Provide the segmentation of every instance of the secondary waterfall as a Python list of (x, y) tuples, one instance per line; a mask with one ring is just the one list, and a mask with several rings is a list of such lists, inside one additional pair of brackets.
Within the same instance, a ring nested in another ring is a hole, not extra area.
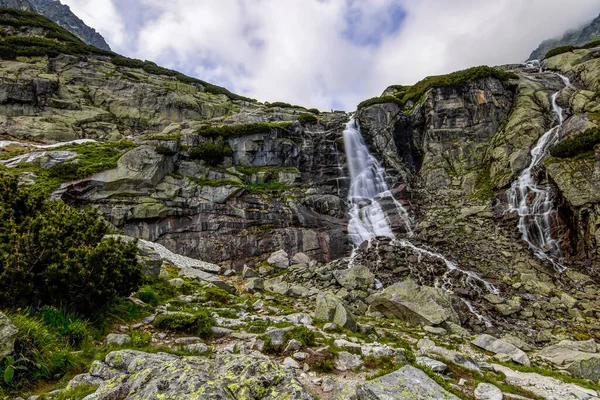
[[(550, 146), (558, 140), (563, 122), (562, 110), (556, 103), (560, 90), (552, 95), (552, 108), (558, 119), (558, 124), (545, 133), (531, 151), (531, 160), (527, 168), (523, 170), (520, 176), (512, 185), (507, 193), (509, 205), (509, 212), (517, 212), (519, 216), (518, 226), (523, 238), (538, 258), (542, 260), (551, 262), (558, 272), (563, 272), (566, 268), (554, 260), (561, 256), (559, 241), (553, 237), (551, 229), (551, 217), (555, 214), (551, 195), (547, 189), (539, 187), (534, 176), (535, 169), (539, 166), (548, 155)], [(567, 87), (570, 83), (567, 77), (559, 75)]]
[[(408, 236), (413, 236), (411, 229), (411, 221), (407, 211), (392, 195), (386, 182), (385, 170), (381, 165), (370, 153), (361, 134), (360, 129), (356, 121), (352, 120), (347, 125), (343, 133), (345, 150), (351, 178), (348, 199), (350, 206), (350, 219), (348, 227), (349, 235), (355, 246), (349, 266), (353, 265), (354, 255), (358, 245), (379, 236), (395, 238), (387, 217), (380, 203), (383, 198), (392, 198), (395, 206), (395, 210), (403, 221), (407, 228)], [(406, 239), (396, 239), (392, 242), (402, 247), (411, 249), (420, 257), (426, 255), (444, 261), (448, 271), (441, 277), (436, 280), (435, 286), (450, 293), (454, 290), (450, 275), (454, 273), (460, 276), (465, 286), (477, 291), (477, 286), (482, 286), (488, 293), (499, 294), (498, 289), (475, 273), (463, 270), (442, 255), (430, 250), (418, 247)], [(470, 302), (461, 298), (473, 314), (481, 321), (489, 325), (488, 321), (474, 309)]]

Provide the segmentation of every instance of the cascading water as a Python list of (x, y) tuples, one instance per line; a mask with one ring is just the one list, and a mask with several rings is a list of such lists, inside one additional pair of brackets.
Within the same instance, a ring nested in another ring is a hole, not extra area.
[[(353, 265), (354, 258), (357, 247), (365, 241), (369, 241), (378, 236), (383, 236), (393, 238), (393, 243), (413, 250), (419, 257), (425, 255), (444, 261), (448, 271), (436, 282), (436, 286), (452, 294), (453, 289), (450, 274), (459, 274), (466, 286), (478, 291), (481, 285), (488, 293), (499, 294), (498, 289), (475, 273), (463, 270), (440, 254), (417, 246), (405, 239), (396, 240), (386, 215), (380, 203), (383, 198), (392, 198), (395, 206), (395, 210), (404, 223), (409, 236), (413, 236), (410, 218), (406, 209), (394, 198), (387, 185), (385, 171), (381, 165), (369, 152), (356, 121), (352, 120), (347, 124), (343, 133), (345, 150), (351, 178), (350, 187), (348, 198), (350, 205), (349, 235), (355, 246), (349, 266)], [(472, 313), (481, 321), (490, 326), (489, 321), (479, 314), (467, 300), (461, 298)]]
[(344, 145), (350, 172), (351, 181), (348, 197), (351, 206), (350, 211), (350, 220), (348, 228), (350, 237), (354, 244), (358, 245), (377, 236), (394, 237), (391, 227), (380, 203), (381, 198), (389, 197), (393, 199), (398, 213), (406, 225), (410, 228), (410, 220), (407, 212), (401, 204), (393, 198), (385, 179), (385, 171), (378, 161), (371, 155), (361, 135), (356, 121), (352, 120), (347, 125), (343, 133)]
[[(558, 124), (545, 133), (531, 151), (531, 160), (527, 168), (523, 170), (520, 176), (512, 185), (507, 193), (509, 206), (509, 212), (517, 212), (519, 216), (518, 227), (522, 235), (522, 239), (526, 241), (538, 259), (551, 262), (558, 272), (563, 272), (566, 268), (555, 260), (561, 256), (559, 241), (553, 237), (551, 219), (555, 212), (550, 191), (538, 186), (534, 174), (535, 170), (548, 155), (550, 146), (558, 140), (563, 122), (562, 110), (557, 104), (558, 91), (552, 95), (552, 105), (554, 113), (558, 116)], [(567, 77), (559, 75), (567, 87), (570, 83)]]

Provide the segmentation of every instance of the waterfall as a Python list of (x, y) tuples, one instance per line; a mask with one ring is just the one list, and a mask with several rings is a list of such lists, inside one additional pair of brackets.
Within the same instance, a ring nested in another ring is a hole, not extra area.
[[(560, 90), (552, 95), (552, 108), (558, 119), (558, 124), (546, 132), (531, 151), (531, 161), (518, 178), (511, 186), (507, 193), (509, 206), (508, 212), (517, 212), (519, 216), (518, 228), (522, 235), (522, 239), (528, 243), (530, 248), (539, 259), (551, 262), (558, 272), (563, 272), (566, 268), (554, 260), (561, 256), (559, 241), (552, 236), (551, 227), (551, 218), (555, 212), (549, 190), (539, 187), (534, 176), (535, 169), (539, 166), (548, 155), (550, 146), (558, 140), (564, 119), (561, 108), (556, 103)], [(568, 78), (559, 75), (566, 86), (570, 84)]]
[[(350, 206), (348, 231), (351, 239), (355, 246), (350, 260), (349, 267), (353, 265), (358, 245), (379, 236), (389, 237), (395, 240), (391, 242), (405, 248), (409, 248), (420, 257), (426, 255), (444, 261), (448, 271), (440, 278), (436, 280), (435, 286), (449, 293), (453, 292), (452, 274), (460, 275), (465, 286), (477, 291), (480, 284), (488, 293), (499, 294), (497, 288), (473, 272), (463, 270), (442, 255), (430, 250), (418, 247), (406, 239), (396, 239), (380, 201), (385, 198), (392, 198), (395, 210), (406, 226), (408, 231), (408, 236), (413, 236), (410, 218), (406, 209), (394, 198), (387, 185), (385, 170), (381, 165), (370, 153), (361, 134), (360, 129), (356, 121), (352, 120), (347, 124), (343, 134), (345, 150), (351, 178), (348, 199)], [(462, 299), (472, 313), (481, 321), (489, 326), (489, 321), (479, 314), (468, 301)]]
[(359, 130), (357, 122), (351, 119), (343, 133), (344, 145), (351, 178), (348, 200), (350, 204), (350, 219), (348, 229), (351, 240), (357, 246), (366, 241), (378, 236), (394, 237), (391, 227), (382, 207), (380, 200), (388, 197), (393, 199), (396, 210), (406, 226), (410, 228), (410, 221), (406, 209), (393, 197), (386, 183), (385, 170), (381, 165), (370, 153)]

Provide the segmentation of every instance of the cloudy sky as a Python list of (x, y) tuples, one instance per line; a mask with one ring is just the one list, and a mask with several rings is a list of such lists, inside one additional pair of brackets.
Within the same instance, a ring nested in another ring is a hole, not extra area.
[(428, 75), (440, 74), (477, 65), (496, 65), (523, 61), (543, 39), (560, 35), (566, 30), (588, 22), (600, 13), (600, 0), (61, 0), (89, 25), (98, 30), (116, 52), (135, 58), (147, 59), (262, 101), (282, 101), (324, 109), (353, 110), (361, 100), (378, 95), (390, 84), (411, 84)]

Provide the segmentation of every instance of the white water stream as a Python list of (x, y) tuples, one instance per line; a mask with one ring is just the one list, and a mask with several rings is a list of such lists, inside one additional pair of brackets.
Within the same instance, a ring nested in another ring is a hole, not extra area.
[[(456, 273), (462, 275), (465, 286), (477, 291), (480, 283), (487, 292), (495, 294), (500, 293), (496, 287), (473, 272), (463, 270), (442, 255), (430, 250), (418, 247), (406, 239), (396, 239), (380, 201), (385, 198), (392, 198), (398, 215), (403, 221), (408, 230), (408, 236), (412, 236), (411, 221), (408, 213), (401, 203), (394, 198), (387, 185), (385, 171), (381, 165), (369, 152), (356, 121), (352, 120), (347, 124), (343, 133), (345, 150), (351, 178), (348, 200), (350, 204), (350, 219), (348, 227), (350, 237), (355, 246), (351, 257), (349, 266), (353, 265), (354, 258), (359, 245), (376, 237), (381, 236), (393, 238), (393, 243), (405, 248), (409, 248), (420, 257), (425, 255), (443, 261), (447, 267), (447, 271), (441, 278), (437, 278), (435, 286), (449, 293), (453, 293), (453, 284), (449, 274)], [(488, 325), (489, 321), (475, 310), (471, 303), (461, 298), (472, 313), (481, 321)]]
[[(558, 124), (545, 133), (531, 151), (531, 160), (527, 168), (523, 170), (521, 174), (508, 191), (509, 212), (517, 212), (519, 216), (518, 227), (522, 235), (522, 239), (528, 243), (530, 248), (539, 259), (550, 262), (558, 272), (563, 272), (566, 268), (555, 260), (561, 256), (560, 243), (552, 234), (552, 218), (555, 214), (552, 198), (548, 189), (537, 186), (535, 172), (549, 153), (549, 148), (560, 138), (560, 131), (564, 120), (562, 110), (556, 103), (560, 90), (552, 95), (552, 108), (558, 119)], [(568, 78), (560, 75), (566, 87), (570, 84)]]

